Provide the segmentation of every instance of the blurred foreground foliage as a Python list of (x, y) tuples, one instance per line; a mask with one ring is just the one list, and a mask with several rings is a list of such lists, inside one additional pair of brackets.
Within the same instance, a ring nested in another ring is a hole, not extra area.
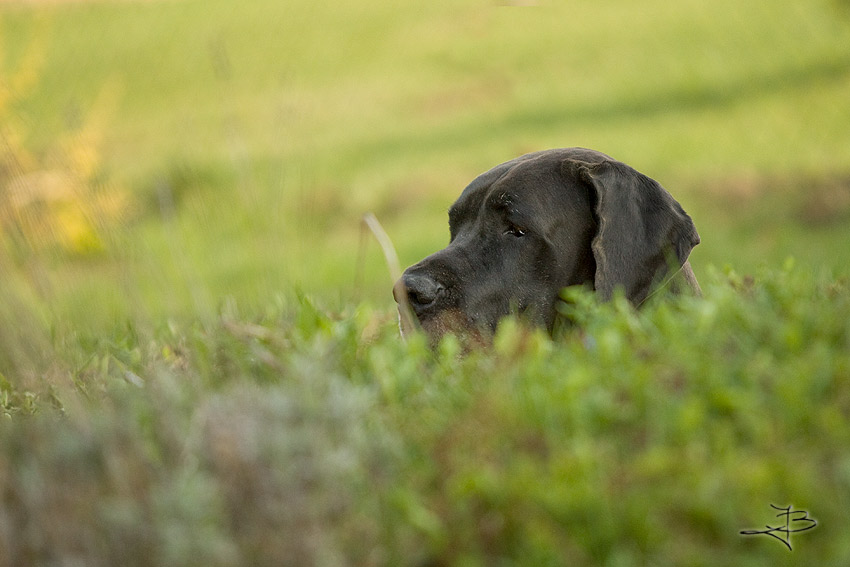
[[(31, 377), (24, 389), (16, 374), (0, 378), (0, 565), (554, 565), (684, 565), (845, 564), (850, 562), (850, 455), (850, 280), (798, 270), (789, 262), (783, 270), (744, 277), (729, 270), (709, 275), (704, 298), (658, 298), (636, 311), (620, 299), (601, 305), (590, 292), (567, 289), (562, 314), (575, 325), (556, 341), (509, 320), (502, 325), (492, 348), (462, 355), (457, 341), (448, 337), (433, 353), (420, 338), (400, 341), (391, 315), (362, 305), (342, 314), (329, 313), (305, 297), (250, 317), (228, 302), (214, 322), (170, 325), (149, 334), (129, 326), (108, 340), (52, 336), (55, 359), (43, 387)], [(806, 510), (819, 526), (792, 539), (793, 552), (769, 537), (740, 536), (738, 531), (780, 524), (770, 504)]]

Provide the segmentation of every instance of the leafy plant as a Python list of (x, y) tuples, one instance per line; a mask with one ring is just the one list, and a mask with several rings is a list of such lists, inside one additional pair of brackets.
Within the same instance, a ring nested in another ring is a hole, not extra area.
[(794, 553), (816, 563), (844, 563), (850, 556), (850, 538), (840, 529), (848, 504), (848, 461), (843, 449), (850, 441), (850, 291), (847, 279), (818, 278), (789, 264), (784, 271), (744, 278), (732, 271), (714, 273), (705, 285), (706, 298), (657, 298), (638, 312), (621, 299), (602, 305), (586, 290), (569, 290), (565, 316), (579, 322), (556, 341), (509, 320), (502, 324), (492, 348), (460, 355), (456, 341), (449, 337), (433, 352), (422, 338), (400, 341), (391, 317), (363, 306), (340, 314), (330, 313), (306, 298), (248, 319), (230, 304), (216, 323), (169, 328), (151, 337), (132, 329), (88, 347), (94, 361), (82, 367), (77, 387), (58, 392), (62, 413), (43, 395), (3, 398), (9, 420), (0, 431), (1, 565), (43, 564), (75, 558), (91, 565), (156, 565), (401, 564), (758, 565), (788, 557), (788, 549), (768, 539), (744, 538), (739, 531), (773, 521), (771, 503), (809, 511), (818, 528), (794, 538)]

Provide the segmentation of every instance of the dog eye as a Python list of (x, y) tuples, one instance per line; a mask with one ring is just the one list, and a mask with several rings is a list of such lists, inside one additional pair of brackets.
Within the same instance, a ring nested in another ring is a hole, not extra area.
[(506, 230), (504, 234), (509, 234), (515, 237), (521, 237), (526, 235), (526, 230), (522, 228), (515, 225), (510, 225), (508, 229)]

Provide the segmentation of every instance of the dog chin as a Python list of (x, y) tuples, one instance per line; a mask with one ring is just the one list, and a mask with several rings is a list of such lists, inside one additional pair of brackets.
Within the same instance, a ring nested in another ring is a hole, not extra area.
[(405, 317), (403, 312), (399, 311), (399, 326), (402, 337), (408, 337), (419, 331), (424, 332), (432, 346), (438, 345), (443, 336), (450, 334), (454, 335), (467, 347), (484, 345), (489, 342), (483, 333), (469, 319), (463, 312), (457, 309), (444, 309), (418, 321), (415, 316)]

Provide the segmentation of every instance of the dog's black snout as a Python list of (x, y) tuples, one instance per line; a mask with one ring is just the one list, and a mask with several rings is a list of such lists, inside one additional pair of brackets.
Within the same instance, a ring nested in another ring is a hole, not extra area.
[(444, 292), (445, 288), (439, 283), (427, 275), (417, 274), (405, 274), (394, 287), (393, 294), (397, 302), (399, 302), (399, 294), (405, 292), (408, 301), (410, 305), (417, 313), (422, 310), (434, 304)]

